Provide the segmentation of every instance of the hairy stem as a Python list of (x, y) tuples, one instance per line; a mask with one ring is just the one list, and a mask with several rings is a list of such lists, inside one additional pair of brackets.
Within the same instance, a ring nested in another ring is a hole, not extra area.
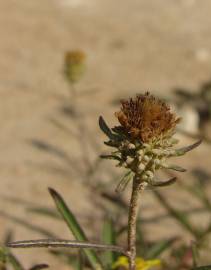
[(138, 212), (139, 206), (138, 208), (138, 203), (139, 195), (140, 191), (144, 189), (144, 183), (139, 180), (141, 179), (136, 176), (134, 176), (133, 183), (132, 192), (131, 196), (129, 209), (128, 226), (128, 251), (129, 265), (129, 269), (131, 270), (135, 270), (136, 268), (135, 264), (136, 252), (136, 224)]
[(85, 248), (92, 249), (105, 250), (109, 250), (120, 253), (125, 254), (126, 254), (126, 250), (123, 247), (114, 245), (109, 245), (97, 243), (93, 243), (80, 241), (57, 239), (39, 239), (35, 240), (29, 240), (19, 241), (7, 243), (7, 247), (16, 248), (43, 248), (41, 247), (54, 248), (62, 247), (71, 248), (81, 248), (79, 249)]

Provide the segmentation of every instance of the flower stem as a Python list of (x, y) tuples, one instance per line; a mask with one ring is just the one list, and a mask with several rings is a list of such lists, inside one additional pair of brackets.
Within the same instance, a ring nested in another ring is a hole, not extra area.
[(132, 193), (131, 196), (129, 209), (128, 226), (128, 250), (129, 266), (129, 270), (135, 270), (136, 268), (135, 264), (136, 252), (136, 224), (138, 213), (138, 208), (139, 210), (138, 203), (139, 195), (140, 191), (144, 189), (143, 181), (142, 183), (140, 180), (140, 178), (135, 175), (133, 181)]

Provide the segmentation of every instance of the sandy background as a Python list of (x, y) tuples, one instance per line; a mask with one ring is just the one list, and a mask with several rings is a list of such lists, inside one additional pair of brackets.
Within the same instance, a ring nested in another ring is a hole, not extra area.
[[(53, 203), (47, 191), (48, 186), (53, 187), (61, 192), (85, 225), (90, 236), (94, 238), (88, 225), (101, 216), (101, 212), (93, 198), (93, 191), (80, 180), (84, 178), (70, 168), (70, 164), (62, 158), (41, 151), (32, 145), (32, 140), (38, 140), (50, 143), (67, 153), (71, 160), (78, 159), (83, 154), (78, 143), (55, 126), (50, 119), (56, 119), (75, 128), (66, 115), (61, 113), (61, 107), (65, 105), (69, 97), (68, 86), (62, 74), (64, 52), (76, 48), (83, 49), (87, 55), (87, 73), (78, 85), (78, 90), (83, 93), (78, 103), (78, 109), (83, 115), (86, 128), (92, 131), (96, 138), (97, 150), (89, 154), (93, 160), (99, 153), (104, 137), (99, 130), (97, 122), (98, 116), (102, 113), (111, 125), (115, 120), (113, 114), (117, 106), (113, 101), (123, 97), (148, 90), (165, 97), (171, 96), (174, 87), (184, 87), (195, 91), (204, 82), (211, 78), (211, 2), (207, 0), (199, 1), (195, 0), (149, 0), (145, 1), (77, 0), (0, 0), (0, 120), (1, 124), (0, 141), (0, 203), (1, 207), (0, 226), (0, 239), (4, 239), (5, 231), (12, 230), (16, 240), (42, 237), (39, 233), (24, 227), (11, 220), (11, 216), (26, 220), (35, 225), (42, 225), (45, 229), (53, 232), (62, 238), (68, 237), (69, 233), (64, 224), (26, 212), (22, 204), (9, 200), (16, 198), (53, 207)], [(205, 144), (189, 155), (189, 159), (183, 157), (179, 163), (183, 163), (190, 169), (196, 165), (210, 173), (210, 148)], [(28, 268), (32, 263), (50, 262), (52, 270), (61, 267), (60, 263), (42, 250), (36, 250), (36, 256), (33, 250), (14, 251)], [(148, 193), (142, 207), (150, 210), (144, 215), (148, 216), (155, 202)], [(164, 224), (157, 232), (158, 239), (167, 230)], [(185, 196), (178, 203), (189, 206), (189, 197)], [(100, 220), (94, 223), (95, 231), (100, 229), (101, 224)], [(184, 144), (193, 141), (183, 137)], [(171, 189), (172, 197), (176, 193)], [(105, 175), (99, 175), (104, 179)]]

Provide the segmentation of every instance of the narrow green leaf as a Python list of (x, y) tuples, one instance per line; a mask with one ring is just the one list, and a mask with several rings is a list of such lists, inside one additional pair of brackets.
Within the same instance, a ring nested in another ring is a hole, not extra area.
[(152, 185), (152, 187), (163, 187), (171, 185), (175, 183), (177, 179), (178, 178), (174, 177), (166, 181), (157, 181), (150, 185)]
[(100, 116), (99, 119), (99, 125), (102, 131), (111, 139), (113, 139), (114, 136), (111, 130), (106, 123), (102, 116)]
[(160, 241), (154, 244), (153, 245), (152, 247), (148, 249), (147, 256), (148, 259), (151, 259), (159, 257), (163, 252), (167, 250), (174, 244), (177, 239), (175, 236), (174, 238), (173, 238), (166, 240)]
[(123, 161), (122, 160), (119, 156), (113, 155), (100, 155), (101, 158), (106, 159), (110, 159), (119, 161)]
[[(80, 226), (74, 215), (68, 207), (63, 199), (60, 194), (57, 193), (54, 189), (50, 188), (49, 187), (49, 191), (56, 205), (58, 210), (62, 216), (71, 231), (77, 240), (82, 241), (88, 241), (88, 240), (84, 232)], [(98, 269), (98, 270), (102, 269), (101, 265), (102, 265), (100, 260), (97, 256), (95, 252), (91, 250), (84, 249), (84, 253), (85, 253), (93, 269)]]
[[(103, 225), (102, 238), (103, 243), (110, 245), (115, 245), (116, 240), (116, 236), (114, 228), (114, 224), (111, 218), (106, 218)], [(110, 264), (110, 266), (114, 263), (116, 258), (116, 254), (112, 251), (106, 251), (103, 255), (103, 261), (104, 265), (109, 266)]]
[(110, 141), (105, 141), (104, 144), (108, 146), (117, 148), (120, 144), (116, 141), (108, 140)]
[(199, 146), (202, 142), (202, 140), (200, 140), (195, 143), (186, 147), (185, 147), (175, 150), (176, 151), (176, 155), (178, 156), (183, 155), (187, 152), (188, 152)]
[(172, 164), (168, 165), (165, 165), (164, 168), (174, 170), (180, 172), (186, 172), (186, 169), (183, 168), (179, 166)]

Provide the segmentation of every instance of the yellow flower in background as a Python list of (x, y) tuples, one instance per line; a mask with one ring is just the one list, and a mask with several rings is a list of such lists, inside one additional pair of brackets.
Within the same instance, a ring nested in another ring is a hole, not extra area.
[[(161, 261), (159, 259), (147, 260), (142, 259), (144, 258), (138, 257), (136, 259), (136, 269), (139, 270), (146, 270), (151, 269), (156, 266), (160, 266), (161, 265)], [(124, 256), (120, 256), (117, 261), (113, 264), (112, 269), (122, 269), (127, 270), (129, 269), (129, 265), (128, 258)]]
[(71, 83), (75, 83), (76, 82), (80, 79), (83, 74), (85, 70), (85, 60), (86, 56), (84, 52), (79, 50), (74, 50), (72, 51), (68, 51), (65, 55), (65, 66), (64, 68), (65, 74), (67, 78)]

